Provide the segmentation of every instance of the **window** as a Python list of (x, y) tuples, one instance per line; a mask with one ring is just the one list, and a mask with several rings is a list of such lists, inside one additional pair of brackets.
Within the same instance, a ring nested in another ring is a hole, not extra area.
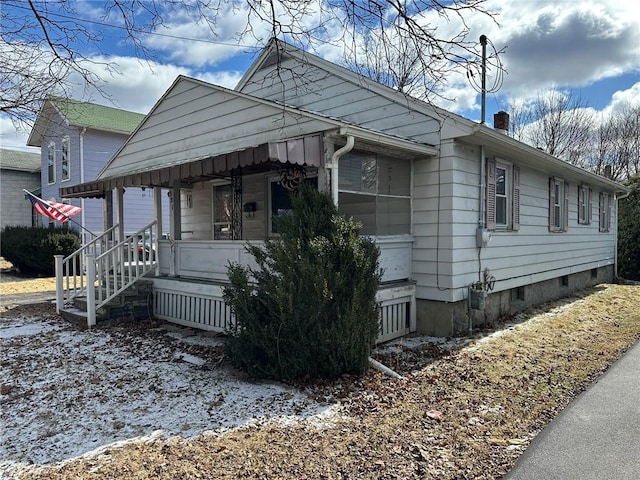
[(486, 205), (486, 222), (488, 230), (519, 230), (520, 224), (520, 175), (519, 168), (495, 159), (487, 159), (487, 170), (486, 174), (487, 178)]
[(592, 215), (591, 198), (591, 189), (584, 185), (578, 185), (578, 224), (589, 225), (591, 222)]
[(70, 179), (70, 170), (69, 166), (70, 162), (69, 155), (70, 142), (70, 138), (67, 136), (62, 139), (61, 148), (61, 164), (62, 172), (61, 181), (66, 181)]
[(213, 217), (212, 221), (213, 225), (213, 240), (232, 240), (232, 215), (233, 201), (232, 188), (230, 184), (224, 185), (217, 185), (213, 186), (213, 201), (212, 203)]
[(411, 162), (405, 159), (393, 158), (371, 152), (353, 151), (341, 157), (339, 168), (339, 213), (352, 218), (362, 225), (361, 233), (365, 235), (394, 235), (411, 233)]
[[(277, 227), (274, 227), (273, 222), (274, 218), (290, 215), (292, 211), (291, 199), (290, 196), (291, 192), (281, 185), (280, 178), (274, 178), (270, 180), (270, 187), (269, 191), (270, 195), (270, 207), (269, 230), (271, 234), (277, 233)], [(318, 181), (317, 177), (311, 177), (309, 178), (305, 178), (304, 182), (317, 190), (318, 185)]]
[(568, 184), (562, 180), (552, 177), (549, 181), (549, 231), (554, 232), (563, 232), (568, 230)]
[(611, 208), (611, 195), (601, 192), (599, 198), (599, 232), (610, 232)]
[(47, 180), (49, 184), (55, 183), (55, 143), (51, 142), (48, 146), (47, 161)]

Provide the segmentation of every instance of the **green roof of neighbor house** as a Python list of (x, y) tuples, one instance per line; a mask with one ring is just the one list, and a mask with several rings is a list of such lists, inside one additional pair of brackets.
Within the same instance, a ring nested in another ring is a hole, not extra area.
[(71, 126), (82, 127), (104, 131), (126, 134), (131, 134), (143, 119), (145, 115), (121, 109), (59, 97), (47, 97), (40, 111), (26, 145), (35, 146), (41, 146), (42, 138), (55, 111)]
[(41, 168), (41, 161), (39, 153), (28, 152), (15, 150), (4, 149), (0, 149), (0, 168), (2, 169), (32, 172), (38, 172)]

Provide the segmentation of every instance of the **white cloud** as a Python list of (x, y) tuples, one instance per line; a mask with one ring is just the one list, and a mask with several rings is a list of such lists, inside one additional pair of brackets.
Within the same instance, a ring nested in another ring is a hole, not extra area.
[(24, 125), (16, 126), (10, 119), (3, 115), (0, 115), (0, 144), (1, 148), (12, 150), (16, 150), (29, 151), (38, 153), (40, 149), (26, 146), (29, 133), (28, 126)]

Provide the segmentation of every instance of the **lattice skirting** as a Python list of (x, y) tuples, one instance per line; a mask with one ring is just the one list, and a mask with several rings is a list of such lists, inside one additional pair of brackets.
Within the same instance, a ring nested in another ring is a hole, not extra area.
[[(181, 281), (177, 279), (167, 279), (155, 278), (154, 283), (154, 317), (174, 323), (203, 330), (224, 332), (232, 320), (232, 314), (230, 308), (222, 298), (222, 285), (199, 282)], [(377, 295), (377, 300), (380, 306), (380, 327), (377, 342), (384, 342), (401, 337), (415, 330), (415, 314), (416, 310), (415, 293), (415, 285), (409, 283), (401, 285), (382, 286)]]

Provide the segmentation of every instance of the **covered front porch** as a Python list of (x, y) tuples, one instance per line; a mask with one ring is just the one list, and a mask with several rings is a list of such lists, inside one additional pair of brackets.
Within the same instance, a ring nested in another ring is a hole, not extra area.
[[(93, 264), (82, 270), (95, 277), (93, 284), (88, 278), (85, 285), (95, 289), (96, 304), (88, 308), (88, 325), (96, 325), (95, 314), (108, 302), (142, 278), (152, 281), (152, 309), (154, 317), (194, 328), (223, 332), (230, 324), (232, 313), (223, 300), (223, 289), (227, 281), (227, 267), (231, 262), (254, 267), (254, 259), (245, 249), (246, 243), (260, 244), (267, 238), (278, 236), (273, 229), (273, 218), (290, 213), (289, 193), (303, 182), (325, 189), (330, 185), (332, 172), (324, 160), (327, 138), (321, 135), (263, 145), (244, 151), (116, 180), (66, 189), (65, 196), (99, 196), (104, 198), (106, 212), (113, 210), (115, 195), (118, 199), (115, 215), (117, 222), (104, 226), (108, 237), (81, 261)], [(356, 192), (338, 188), (338, 199), (345, 200), (341, 211), (361, 219), (364, 229), (387, 233), (372, 236), (380, 249), (380, 265), (383, 275), (377, 299), (380, 305), (380, 342), (404, 335), (415, 329), (415, 287), (411, 279), (412, 238), (408, 220), (409, 197), (400, 195), (377, 203), (374, 195), (360, 195)], [(119, 237), (126, 204), (121, 202), (124, 189), (133, 185), (153, 189), (157, 206), (155, 219), (144, 229), (127, 238)], [(343, 168), (347, 177), (354, 176), (354, 163), (358, 169), (357, 175), (361, 180), (363, 159), (367, 161), (368, 176), (375, 176), (372, 159), (376, 156), (370, 152), (366, 155), (352, 154)], [(170, 202), (170, 225), (163, 226), (161, 202)], [(64, 292), (60, 303), (70, 302), (74, 293), (83, 294), (86, 289), (71, 288)], [(334, 153), (342, 148), (330, 144), (328, 150)], [(61, 272), (72, 270), (68, 264), (60, 268)], [(73, 286), (82, 285), (82, 280), (73, 280)], [(62, 285), (70, 284), (68, 275)]]
[[(246, 242), (257, 243), (278, 236), (273, 219), (291, 213), (289, 194), (304, 182), (329, 193), (341, 212), (362, 224), (362, 234), (374, 238), (381, 250), (380, 265), (384, 271), (377, 299), (381, 306), (380, 342), (406, 334), (415, 329), (415, 286), (412, 280), (411, 189), (412, 159), (434, 155), (437, 151), (431, 146), (349, 125), (342, 122), (180, 77), (95, 181), (61, 189), (62, 197), (95, 197), (104, 198), (108, 236), (100, 240), (101, 249), (86, 249), (79, 263), (85, 262), (87, 303), (92, 304), (95, 290), (96, 304), (88, 307), (87, 323), (93, 325), (101, 304), (110, 300), (144, 277), (152, 282), (152, 308), (154, 317), (206, 330), (224, 331), (232, 315), (222, 298), (229, 262), (252, 265), (253, 260), (244, 249)], [(144, 230), (124, 239), (124, 189), (137, 186), (154, 193), (155, 217)], [(78, 291), (83, 292), (82, 280), (69, 281), (69, 274), (60, 287), (59, 305), (66, 303)], [(170, 223), (162, 225), (162, 202), (169, 202)], [(184, 115), (188, 104), (197, 109), (196, 113)], [(61, 265), (60, 272), (72, 270), (70, 265)]]

